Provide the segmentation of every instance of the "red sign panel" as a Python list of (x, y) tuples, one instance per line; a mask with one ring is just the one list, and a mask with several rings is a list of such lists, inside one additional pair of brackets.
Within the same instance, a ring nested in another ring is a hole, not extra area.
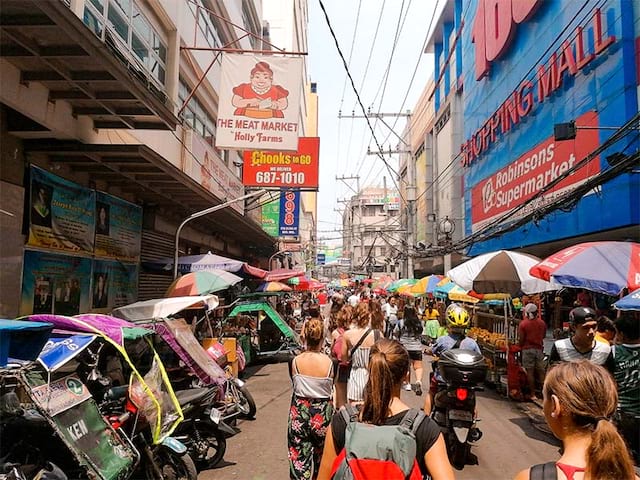
[(243, 182), (246, 187), (285, 187), (318, 190), (319, 154), (319, 137), (300, 137), (298, 144), (298, 150), (294, 152), (265, 150), (244, 150)]
[[(600, 172), (600, 160), (598, 156), (590, 160), (587, 164), (568, 176), (542, 197), (530, 202), (531, 198), (559, 176), (572, 169), (599, 145), (597, 130), (587, 129), (579, 129), (575, 139), (556, 142), (552, 137), (542, 142), (510, 164), (480, 182), (472, 188), (472, 230), (477, 231), (507, 212), (528, 201), (528, 206), (519, 211), (511, 220), (523, 216), (551, 202), (560, 195), (582, 183), (592, 176)], [(597, 127), (598, 123), (597, 113), (589, 112), (576, 119), (576, 125), (580, 126)]]

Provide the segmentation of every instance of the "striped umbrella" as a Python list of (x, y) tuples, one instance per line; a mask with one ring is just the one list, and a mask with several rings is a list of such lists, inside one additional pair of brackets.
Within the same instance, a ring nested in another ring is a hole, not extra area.
[(209, 270), (188, 273), (177, 278), (169, 287), (165, 295), (167, 297), (175, 297), (199, 295), (205, 295), (224, 290), (237, 283), (243, 280), (242, 278), (230, 272), (222, 270)]
[(400, 287), (407, 285), (413, 286), (419, 280), (415, 279), (400, 279), (391, 283), (386, 289), (387, 291), (391, 293), (395, 293)]
[(292, 287), (280, 282), (273, 281), (271, 282), (265, 282), (258, 286), (256, 291), (263, 292), (287, 292), (292, 291)]
[(444, 277), (441, 275), (430, 275), (420, 279), (416, 284), (411, 287), (411, 293), (418, 295), (428, 295), (432, 294), (436, 286)]

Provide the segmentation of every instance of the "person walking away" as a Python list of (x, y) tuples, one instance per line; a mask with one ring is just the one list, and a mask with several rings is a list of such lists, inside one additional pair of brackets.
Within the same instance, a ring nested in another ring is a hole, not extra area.
[(376, 299), (372, 299), (368, 302), (370, 314), (370, 326), (373, 330), (377, 330), (381, 332), (385, 332), (384, 316), (380, 302)]
[(347, 403), (347, 384), (351, 369), (351, 365), (347, 362), (342, 361), (342, 354), (344, 338), (344, 334), (348, 330), (352, 320), (353, 309), (349, 304), (343, 306), (340, 310), (335, 313), (336, 328), (332, 332), (332, 343), (331, 350), (334, 363), (337, 363), (337, 373), (335, 383), (335, 388), (334, 403), (336, 408), (339, 408)]
[(398, 316), (397, 318), (398, 310), (397, 301), (396, 297), (391, 297), (385, 305), (384, 313), (386, 326), (386, 330), (385, 335), (387, 338), (391, 338), (394, 330), (398, 321)]
[(616, 408), (618, 397), (613, 379), (604, 368), (585, 360), (560, 364), (551, 368), (547, 375), (543, 389), (543, 410), (546, 421), (554, 435), (563, 443), (562, 455), (557, 461), (533, 466), (518, 473), (513, 480), (529, 480), (553, 478), (572, 480), (607, 480), (638, 479), (634, 472), (633, 463), (622, 438), (611, 420)]
[(354, 291), (348, 298), (347, 300), (350, 306), (355, 307), (360, 301), (360, 297), (356, 291)]
[[(453, 348), (458, 348), (470, 350), (481, 354), (479, 346), (475, 340), (466, 336), (466, 330), (470, 324), (470, 318), (466, 309), (454, 303), (452, 303), (446, 310), (445, 315), (448, 331), (448, 335), (440, 337), (432, 347), (427, 347), (424, 353), (437, 357), (444, 352)], [(432, 408), (433, 400), (438, 389), (438, 382), (444, 382), (437, 368), (437, 363), (433, 361), (429, 392), (426, 396), (423, 409), (426, 414), (430, 414)]]
[(324, 337), (323, 323), (315, 317), (306, 323), (306, 331), (307, 349), (292, 360), (290, 366), (290, 374), (293, 385), (293, 390), (288, 423), (288, 454), (290, 470), (290, 479), (316, 479), (326, 432), (333, 413), (332, 392), (334, 372), (332, 360), (320, 351)]
[[(399, 340), (408, 352), (411, 363), (411, 366), (414, 371), (416, 380), (415, 384), (407, 383), (410, 391), (412, 388), (417, 396), (422, 396), (423, 360), (423, 346), (421, 342), (422, 326), (414, 307), (408, 305), (404, 307), (402, 327), (398, 329)], [(408, 380), (410, 383), (410, 376)]]
[(530, 400), (534, 401), (538, 399), (536, 395), (537, 389), (536, 383), (542, 387), (544, 380), (545, 373), (544, 356), (544, 339), (546, 335), (546, 324), (538, 314), (538, 307), (533, 303), (529, 303), (523, 307), (523, 313), (524, 317), (519, 325), (518, 332), (519, 344), (521, 351), (522, 364), (526, 371), (529, 388)]
[(363, 398), (363, 391), (369, 377), (368, 370), (369, 352), (374, 343), (379, 340), (381, 336), (380, 332), (369, 327), (370, 317), (369, 306), (365, 303), (360, 303), (355, 307), (351, 326), (349, 330), (344, 333), (341, 360), (344, 362), (350, 362), (351, 366), (350, 374), (347, 385), (347, 397), (349, 402), (362, 402)]
[[(400, 398), (401, 386), (409, 374), (409, 355), (405, 348), (395, 340), (382, 339), (372, 346), (369, 365), (370, 375), (364, 394), (364, 402), (353, 422), (344, 420), (352, 418), (345, 406), (335, 414), (328, 429), (320, 467), (319, 480), (327, 480), (335, 478), (334, 471), (342, 465), (341, 457), (345, 450), (356, 447), (358, 442), (364, 448), (368, 448), (367, 441), (376, 442), (376, 446), (380, 447), (379, 439), (387, 438), (389, 442), (398, 437), (397, 430), (389, 430), (389, 435), (377, 435), (376, 428), (388, 429), (392, 426), (403, 425), (408, 415), (412, 413), (415, 419), (411, 429), (415, 430), (414, 451), (413, 458), (389, 458), (396, 463), (413, 464), (417, 462), (420, 478), (430, 478), (434, 480), (454, 480), (454, 474), (448, 459), (444, 439), (437, 424), (430, 418), (408, 407)], [(358, 437), (358, 428), (363, 423), (368, 425), (365, 434)], [(373, 476), (364, 478), (383, 478), (378, 470)], [(396, 452), (392, 444), (385, 453)], [(375, 462), (374, 467), (383, 463)]]
[(570, 328), (573, 334), (568, 338), (555, 341), (549, 356), (549, 363), (552, 365), (561, 362), (572, 362), (584, 359), (588, 360), (597, 365), (605, 365), (611, 372), (613, 359), (610, 346), (595, 340), (595, 332), (597, 327), (596, 312), (592, 308), (586, 307), (576, 307), (570, 311), (569, 316)]
[(438, 337), (438, 331), (440, 327), (439, 317), (440, 315), (436, 308), (433, 300), (429, 300), (426, 308), (424, 314), (426, 320), (425, 321), (424, 335), (425, 335), (427, 340), (431, 345)]
[(607, 345), (612, 345), (616, 334), (616, 327), (614, 321), (603, 315), (597, 318), (597, 330), (594, 337), (596, 341), (604, 343)]
[(616, 320), (615, 324), (617, 331), (617, 344), (612, 347), (612, 353), (614, 361), (613, 375), (618, 387), (618, 410), (616, 416), (616, 421), (620, 431), (632, 453), (636, 465), (640, 465), (640, 365), (640, 321), (629, 313), (625, 312)]

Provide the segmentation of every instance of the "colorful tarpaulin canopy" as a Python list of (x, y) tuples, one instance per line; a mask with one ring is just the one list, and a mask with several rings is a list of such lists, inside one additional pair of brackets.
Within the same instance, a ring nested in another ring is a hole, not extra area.
[(194, 295), (205, 295), (224, 290), (237, 283), (243, 280), (242, 278), (230, 272), (222, 270), (211, 270), (207, 271), (202, 271), (187, 273), (177, 278), (169, 287), (165, 295), (168, 297), (178, 297)]
[(640, 311), (640, 289), (638, 289), (633, 292), (619, 300), (614, 303), (613, 305), (616, 309), (621, 310), (629, 310)]
[(614, 296), (618, 295), (625, 287), (632, 291), (640, 287), (640, 243), (605, 241), (603, 242), (590, 242), (578, 244), (560, 251), (531, 266), (529, 273), (535, 277), (556, 282), (561, 285), (586, 289)]
[(301, 270), (287, 269), (275, 269), (267, 272), (266, 276), (262, 279), (266, 282), (282, 282), (292, 278), (297, 277), (303, 276), (305, 272)]

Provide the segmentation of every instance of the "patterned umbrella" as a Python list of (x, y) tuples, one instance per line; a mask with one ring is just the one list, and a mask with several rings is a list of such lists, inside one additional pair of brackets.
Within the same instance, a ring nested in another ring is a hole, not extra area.
[(410, 285), (413, 286), (419, 280), (415, 279), (400, 279), (391, 283), (386, 289), (387, 291), (391, 293), (395, 293), (399, 288), (406, 285)]
[(188, 273), (176, 279), (169, 287), (165, 295), (167, 297), (174, 297), (198, 295), (204, 295), (224, 290), (241, 281), (242, 278), (232, 273), (222, 270), (209, 270), (207, 271), (200, 271)]
[(273, 282), (265, 282), (260, 285), (257, 289), (257, 291), (266, 292), (287, 292), (292, 291), (292, 288), (289, 286), (280, 282), (271, 281)]
[(582, 243), (562, 250), (548, 257), (530, 268), (530, 275), (567, 286), (581, 288), (614, 296), (619, 295), (624, 288), (635, 290), (640, 288), (640, 244), (632, 242), (623, 242), (603, 241)]
[(430, 275), (420, 279), (416, 284), (411, 287), (411, 293), (418, 295), (425, 295), (432, 294), (436, 286), (444, 277), (441, 275)]
[(470, 303), (477, 303), (479, 299), (470, 295), (461, 287), (447, 277), (444, 277), (434, 288), (434, 295), (441, 297), (447, 297), (453, 301), (458, 301)]

